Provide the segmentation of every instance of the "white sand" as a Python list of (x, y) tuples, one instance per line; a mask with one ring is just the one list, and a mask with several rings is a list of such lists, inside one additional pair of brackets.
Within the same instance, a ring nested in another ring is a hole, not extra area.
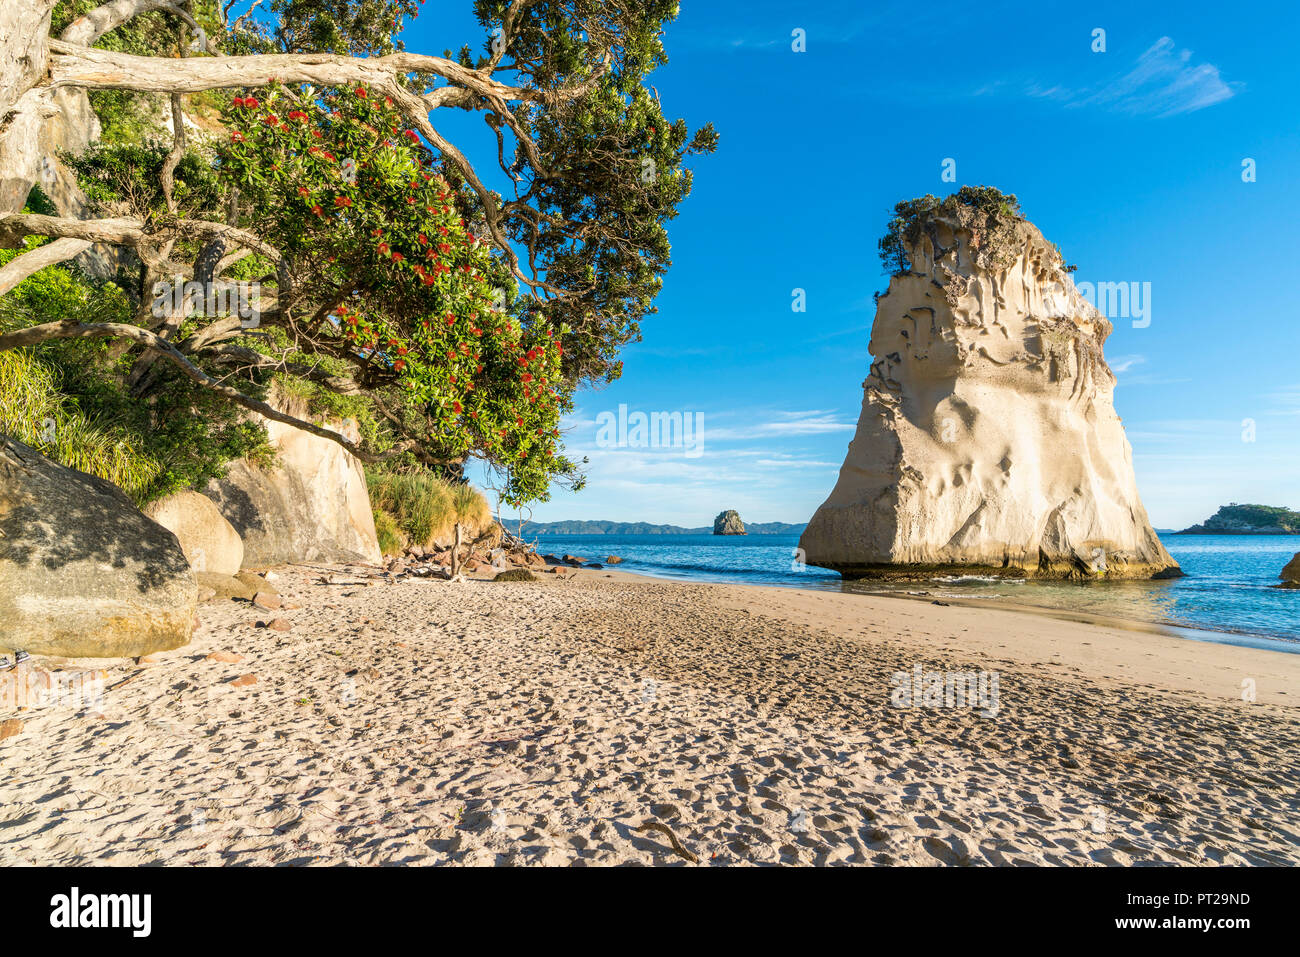
[[(50, 707), (0, 715), (24, 721), (21, 733), (0, 742), (0, 864), (547, 864), (685, 863), (661, 832), (634, 833), (647, 820), (661, 821), (704, 863), (1012, 864), (1299, 863), (1300, 657), (989, 609), (781, 589), (671, 584), (598, 571), (532, 583), (410, 581), (366, 586), (320, 586), (318, 570), (283, 568), (277, 588), (303, 608), (271, 614), (235, 600), (202, 606), (193, 644), (141, 669), (126, 661), (109, 667), (109, 683), (142, 672), (93, 709)], [(891, 675), (925, 669), (998, 673), (997, 716), (967, 708), (892, 708)], [(294, 622), (288, 634), (252, 626), (277, 614)], [(1241, 678), (1256, 680), (1257, 702), (1241, 700)], [(240, 663), (205, 660), (220, 650), (242, 655)], [(251, 672), (257, 683), (234, 689), (226, 682)]]

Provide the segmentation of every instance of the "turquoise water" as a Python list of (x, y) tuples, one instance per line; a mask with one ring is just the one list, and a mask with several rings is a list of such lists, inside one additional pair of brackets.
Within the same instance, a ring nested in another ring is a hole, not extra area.
[(799, 565), (795, 559), (796, 536), (631, 535), (592, 535), (584, 536), (540, 536), (538, 551), (575, 554), (597, 562), (612, 554), (623, 558), (622, 570), (672, 579), (771, 585), (876, 593), (923, 592), (932, 596), (989, 599), (1097, 614), (1219, 633), (1199, 636), (1234, 644), (1256, 644), (1300, 653), (1300, 590), (1273, 589), (1281, 569), (1300, 548), (1300, 536), (1162, 536), (1162, 540), (1187, 576), (1169, 581), (1070, 583), (940, 578), (927, 583), (884, 584), (879, 582), (844, 583), (836, 573)]

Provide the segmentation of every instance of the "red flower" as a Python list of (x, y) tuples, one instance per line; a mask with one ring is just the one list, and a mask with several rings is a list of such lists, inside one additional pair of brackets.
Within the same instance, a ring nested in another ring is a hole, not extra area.
[(452, 327), (455, 323), (455, 317), (450, 312), (445, 315), (447, 327)]
[(312, 208), (312, 212), (318, 216), (323, 215), (323, 211), (322, 207), (318, 205), (314, 205)]
[(328, 151), (322, 151), (321, 155), (322, 155), (332, 161), (337, 161), (335, 155)]
[(454, 411), (458, 414), (462, 412), (462, 408), (461, 403), (457, 401), (453, 403), (453, 407)]
[(289, 119), (295, 120), (306, 121), (310, 118), (308, 116), (305, 112), (299, 111), (293, 111), (288, 114)]
[(265, 124), (271, 127), (275, 127), (279, 125), (279, 119), (273, 114), (269, 114), (263, 119)]
[(532, 381), (532, 375), (529, 373), (524, 373), (521, 377), (521, 381), (525, 383)]
[(362, 98), (367, 98), (367, 91), (362, 87), (358, 87), (354, 92), (357, 97)]
[(393, 363), (393, 367), (395, 371), (400, 372), (403, 370), (406, 364), (404, 359), (398, 359)]
[(379, 243), (377, 249), (380, 255), (387, 257), (390, 252), (390, 246), (386, 243)]
[(305, 187), (300, 186), (298, 189), (298, 193), (303, 196), (309, 195), (309, 190)]
[(446, 254), (450, 252), (450, 248), (449, 244), (445, 243), (439, 243), (438, 248), (441, 253)]
[(320, 130), (313, 130), (312, 133), (315, 138), (322, 138), (323, 135)]
[(231, 142), (244, 142), (245, 139), (241, 132), (237, 131), (233, 131), (231, 135)]
[(256, 97), (250, 95), (244, 99), (243, 104), (246, 108), (255, 109), (259, 107), (260, 103)]
[(399, 252), (393, 252), (391, 258), (393, 262), (399, 262), (403, 261), (405, 257)]
[(414, 143), (419, 143), (419, 135), (414, 131), (409, 129), (404, 132), (404, 135), (410, 139)]
[(352, 204), (351, 198), (344, 196), (337, 196), (334, 200), (335, 207), (350, 207)]
[(420, 233), (418, 236), (418, 240), (421, 245), (428, 245), (428, 240), (424, 233)]
[(523, 425), (523, 421), (522, 417), (517, 417), (517, 423), (518, 427)]

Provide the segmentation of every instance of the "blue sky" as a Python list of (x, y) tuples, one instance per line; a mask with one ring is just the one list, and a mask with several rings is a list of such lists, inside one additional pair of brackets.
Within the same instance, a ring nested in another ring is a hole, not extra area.
[[(695, 191), (670, 229), (674, 266), (641, 343), (627, 349), (624, 378), (600, 392), (585, 391), (568, 426), (568, 448), (590, 458), (588, 488), (533, 507), (534, 519), (639, 520), (701, 526), (723, 508), (737, 508), (747, 521), (806, 521), (834, 484), (860, 408), (874, 293), (887, 285), (875, 247), (894, 202), (930, 192), (945, 195), (963, 184), (987, 184), (1017, 194), (1028, 217), (1079, 266), (1078, 279), (1151, 283), (1151, 324), (1141, 329), (1119, 318), (1106, 353), (1120, 379), (1115, 401), (1132, 444), (1142, 497), (1156, 527), (1191, 525), (1230, 501), (1300, 506), (1300, 186), (1300, 129), (1293, 41), (1300, 19), (1293, 0), (1254, 3), (1231, 12), (1207, 0), (1171, 4), (1026, 2), (822, 2), (811, 4), (686, 0), (665, 38), (671, 63), (652, 76), (669, 116), (714, 123), (722, 137), (718, 154), (696, 160)], [(600, 447), (596, 420), (624, 404), (633, 411), (702, 415), (703, 452)], [(448, 0), (407, 29), (408, 48), (435, 51), (479, 39), (472, 21)], [(956, 183), (941, 181), (943, 159), (956, 160)], [(807, 312), (791, 311), (794, 289), (806, 290)], [(1242, 182), (1242, 162), (1255, 160), (1256, 182)], [(806, 34), (806, 53), (791, 50), (795, 29)], [(1106, 52), (1092, 52), (1097, 28), (1105, 29)]]

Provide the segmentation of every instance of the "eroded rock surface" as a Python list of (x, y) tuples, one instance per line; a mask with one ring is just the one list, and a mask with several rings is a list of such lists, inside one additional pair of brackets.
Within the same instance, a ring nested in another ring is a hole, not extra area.
[(199, 595), (195, 577), (175, 535), (140, 512), (122, 490), (105, 480), (56, 464), (22, 443), (0, 435), (0, 649), (71, 658), (98, 657), (135, 657), (179, 647), (189, 642)]
[(834, 490), (814, 516), (800, 541), (808, 563), (837, 570), (847, 577), (926, 575), (947, 571), (1054, 577), (1165, 577), (1181, 574), (1152, 529), (1138, 494), (1130, 448), (1112, 400), (1116, 380), (1102, 353), (1113, 325), (1079, 294), (1056, 249), (1026, 220), (1011, 218), (998, 246), (960, 205), (956, 211), (936, 214), (909, 249), (911, 270), (894, 278), (879, 301), (869, 347), (874, 360), (865, 383), (860, 419)]
[(746, 529), (737, 511), (733, 510), (727, 510), (722, 512), (714, 519), (713, 534), (718, 535), (746, 535)]
[[(377, 565), (382, 561), (363, 469), (359, 460), (339, 444), (276, 421), (263, 419), (271, 445), (277, 449), (276, 466), (266, 469), (244, 459), (231, 463), (224, 478), (213, 481), (203, 490), (242, 539), (244, 567), (261, 568), (288, 562), (338, 562), (361, 561)], [(275, 392), (269, 401), (277, 408), (299, 417), (308, 415), (304, 402)], [(359, 437), (354, 422), (330, 423), (354, 441)]]

